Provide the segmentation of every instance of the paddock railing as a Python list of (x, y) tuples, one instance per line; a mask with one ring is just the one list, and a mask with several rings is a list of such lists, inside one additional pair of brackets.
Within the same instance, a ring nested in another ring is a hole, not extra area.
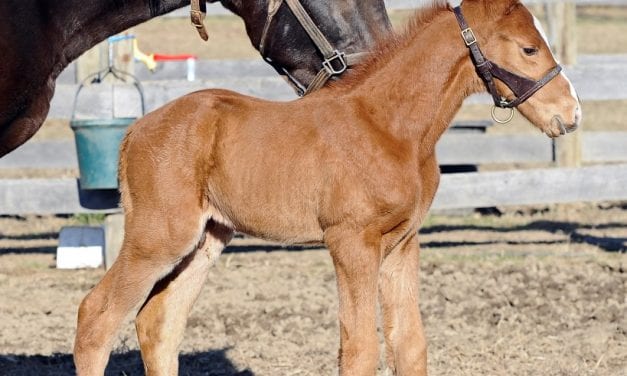
[[(588, 201), (627, 200), (627, 131), (601, 132), (585, 131), (585, 122), (595, 121), (584, 116), (584, 130), (563, 137), (568, 140), (578, 134), (582, 168), (558, 168), (550, 166), (561, 165), (556, 144), (542, 134), (446, 133), (437, 145), (437, 152), (440, 163), (444, 165), (480, 165), (503, 164), (528, 167), (524, 170), (444, 174), (433, 208), (440, 209)], [(168, 79), (175, 71), (161, 71), (161, 80), (143, 82), (148, 110), (154, 109), (175, 98), (195, 90), (211, 87), (228, 88), (248, 94), (278, 100), (290, 100), (296, 98), (291, 89), (262, 62), (252, 61), (200, 62), (197, 74), (202, 80), (192, 82)], [(0, 214), (49, 214), (100, 211), (116, 211), (115, 204), (116, 197), (99, 197), (80, 190), (76, 178), (49, 178), (45, 179), (0, 179)], [(627, 55), (609, 56), (582, 56), (576, 66), (568, 67), (567, 72), (584, 101), (627, 99), (627, 86), (620, 84), (627, 81)], [(77, 166), (75, 147), (72, 140), (32, 140), (0, 160), (0, 171), (26, 171), (36, 169), (76, 170)], [(114, 116), (137, 116), (138, 98), (134, 88), (106, 83), (83, 90), (78, 108), (82, 111), (78, 117), (107, 118)], [(51, 118), (69, 118), (71, 111), (71, 101), (77, 86), (60, 79), (50, 113)], [(469, 98), (468, 103), (489, 103), (490, 99), (484, 95)], [(535, 165), (543, 169), (528, 169)], [(613, 165), (594, 165), (611, 162)]]
[[(433, 209), (447, 209), (518, 205), (531, 205), (590, 201), (627, 200), (627, 132), (583, 132), (582, 160), (584, 164), (613, 162), (605, 165), (591, 165), (579, 168), (541, 168), (516, 170), (443, 174)], [(115, 206), (117, 197), (100, 197), (80, 190), (76, 178), (0, 179), (0, 214), (5, 215), (77, 213), (86, 212), (112, 212), (119, 211)], [(508, 135), (465, 133), (444, 134), (437, 146), (438, 160), (443, 165), (480, 165), (498, 163), (522, 165), (533, 163), (550, 166), (555, 159), (554, 146), (545, 135)], [(50, 169), (77, 170), (76, 154), (73, 141), (63, 140), (29, 142), (19, 149), (0, 160), (0, 170)]]

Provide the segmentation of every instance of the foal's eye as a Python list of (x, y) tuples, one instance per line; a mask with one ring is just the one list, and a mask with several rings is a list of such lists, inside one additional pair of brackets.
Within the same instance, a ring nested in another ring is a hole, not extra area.
[(538, 52), (538, 48), (532, 47), (526, 47), (522, 49), (526, 56), (533, 56), (537, 54)]

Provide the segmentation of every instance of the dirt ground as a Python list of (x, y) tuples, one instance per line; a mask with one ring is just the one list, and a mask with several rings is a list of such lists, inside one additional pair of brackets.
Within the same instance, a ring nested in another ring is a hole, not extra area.
[[(421, 234), (422, 250), (420, 303), (429, 344), (429, 372), (435, 375), (627, 375), (627, 204), (585, 205), (564, 207), (510, 210), (500, 215), (431, 216)], [(338, 340), (337, 305), (334, 273), (327, 250), (297, 247), (288, 248), (237, 237), (210, 273), (209, 279), (190, 317), (181, 356), (181, 375), (329, 375), (337, 373), (336, 360)], [(54, 270), (56, 238), (60, 227), (102, 218), (74, 217), (0, 217), (0, 375), (68, 375), (73, 373), (71, 354), (77, 306), (84, 295), (103, 276), (103, 270)], [(143, 373), (131, 317), (117, 339), (108, 375), (135, 375)], [(387, 374), (382, 362), (378, 375)]]

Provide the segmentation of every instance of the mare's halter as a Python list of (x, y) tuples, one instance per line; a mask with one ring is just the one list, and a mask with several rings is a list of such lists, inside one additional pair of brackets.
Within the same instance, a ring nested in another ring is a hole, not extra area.
[[(267, 17), (261, 37), (259, 47), (259, 51), (265, 60), (276, 68), (283, 72), (297, 92), (299, 96), (303, 96), (321, 88), (331, 77), (342, 74), (351, 66), (355, 65), (365, 57), (368, 53), (361, 53), (347, 54), (334, 49), (330, 43), (317, 26), (304, 8), (299, 0), (269, 0)], [(266, 41), (268, 37), (268, 32), (274, 18), (284, 1), (321, 53), (323, 57), (322, 67), (311, 83), (307, 86), (301, 83), (284, 68), (276, 65), (271, 58), (265, 55)]]
[[(476, 38), (472, 30), (466, 22), (459, 5), (453, 9), (459, 25), (461, 29), (461, 35), (466, 45), (470, 50), (473, 63), (479, 75), (485, 84), (494, 101), (494, 106), (492, 112), (492, 116), (495, 121), (499, 123), (507, 123), (513, 118), (513, 109), (525, 101), (554, 78), (561, 72), (562, 68), (559, 64), (554, 67), (543, 77), (537, 81), (519, 75), (500, 67), (495, 63), (486, 58), (481, 51)], [(511, 89), (514, 95), (514, 99), (508, 101), (504, 96), (500, 95), (494, 82), (494, 78), (498, 79)], [(504, 120), (496, 118), (495, 111), (497, 107), (511, 109), (511, 113), (507, 119)]]
[[(316, 25), (302, 5), (299, 0), (268, 0), (268, 11), (259, 46), (259, 51), (264, 59), (287, 77), (289, 82), (301, 97), (322, 87), (332, 77), (344, 73), (348, 68), (360, 62), (368, 54), (364, 52), (349, 54), (335, 50), (327, 39)], [(302, 26), (323, 56), (322, 68), (308, 86), (301, 83), (284, 68), (274, 63), (271, 58), (265, 55), (266, 40), (268, 36), (268, 32), (274, 17), (284, 1)], [(209, 37), (203, 22), (206, 12), (206, 0), (190, 0), (191, 6), (190, 16), (192, 25), (196, 28), (201, 38), (206, 41)]]

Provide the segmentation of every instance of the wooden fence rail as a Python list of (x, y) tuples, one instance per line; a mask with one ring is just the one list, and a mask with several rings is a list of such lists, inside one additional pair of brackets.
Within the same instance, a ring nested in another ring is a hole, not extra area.
[[(452, 174), (444, 174), (433, 208), (440, 209), (555, 203), (585, 201), (627, 200), (627, 132), (583, 132), (583, 162), (620, 162), (620, 164), (593, 166), (581, 168), (558, 168)], [(116, 212), (118, 193), (110, 191), (93, 192), (80, 190), (76, 179), (70, 178), (53, 179), (0, 179), (0, 214), (8, 215), (77, 213), (86, 212)], [(436, 148), (440, 163), (444, 165), (478, 165), (494, 163), (549, 163), (554, 160), (553, 143), (544, 135), (503, 135), (468, 133), (446, 133)], [(66, 140), (32, 141), (0, 160), (0, 169), (77, 169), (77, 162), (74, 142)]]
[[(181, 79), (184, 69), (173, 63), (162, 69), (154, 75), (148, 72), (142, 67), (137, 66), (137, 74), (143, 82), (147, 110), (153, 110), (176, 98), (194, 91), (209, 88), (223, 88), (271, 100), (291, 100), (296, 98), (293, 90), (264, 63), (260, 61), (199, 61), (197, 74), (198, 80), (191, 82)], [(565, 68), (566, 73), (577, 89), (579, 97), (584, 101), (611, 100), (627, 99), (627, 74), (627, 53), (617, 55), (579, 55), (577, 65)], [(84, 88), (78, 103), (79, 117), (107, 118), (113, 116), (139, 116), (139, 98), (134, 87), (130, 85), (114, 85), (105, 83)], [(67, 98), (74, 98), (78, 85), (71, 83), (71, 72), (60, 77), (51, 105), (49, 118), (69, 119), (71, 115), (73, 102)], [(488, 104), (492, 102), (488, 94), (472, 95), (466, 102)]]
[[(437, 145), (438, 159), (441, 165), (478, 165), (496, 163), (547, 163), (555, 161), (553, 145), (550, 139), (542, 135), (455, 133), (446, 133)], [(74, 142), (69, 140), (52, 140), (48, 141), (30, 141), (12, 153), (0, 159), (0, 169), (70, 169), (77, 168), (77, 160)], [(627, 132), (583, 132), (582, 141), (582, 162), (627, 162)]]
[[(614, 200), (627, 200), (627, 164), (618, 164), (576, 168), (560, 168), (472, 173), (444, 174), (432, 208), (436, 209), (470, 208), (513, 205), (522, 205)], [(104, 210), (87, 208), (83, 205), (93, 208), (108, 207), (116, 200), (115, 196), (98, 197), (96, 201), (77, 189), (76, 179), (0, 179), (0, 213), (7, 215), (78, 213)], [(105, 212), (114, 212), (118, 209), (106, 209)]]
[(471, 208), (515, 205), (525, 205), (567, 203), (587, 201), (627, 200), (627, 164), (576, 168), (561, 168), (473, 173), (447, 174), (442, 176), (442, 181), (433, 206), (434, 209)]

